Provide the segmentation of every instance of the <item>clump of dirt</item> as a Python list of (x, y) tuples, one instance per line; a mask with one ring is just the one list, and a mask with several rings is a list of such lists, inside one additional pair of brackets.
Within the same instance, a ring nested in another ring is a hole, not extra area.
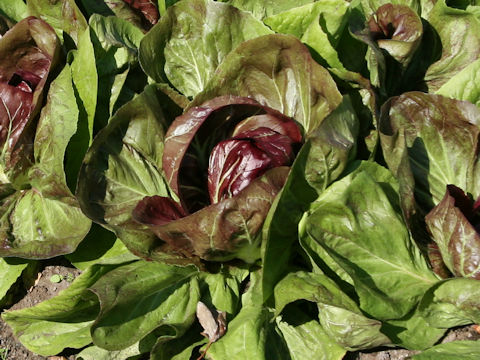
[[(46, 262), (41, 265), (40, 270), (35, 278), (32, 285), (26, 290), (24, 287), (22, 295), (15, 304), (7, 310), (16, 310), (31, 307), (39, 303), (55, 296), (61, 291), (67, 288), (70, 284), (81, 272), (67, 263), (63, 265), (48, 265), (50, 262)], [(26, 349), (14, 336), (10, 327), (0, 318), (0, 359), (11, 360), (61, 360), (68, 359), (73, 360), (75, 356), (63, 357), (65, 356), (50, 357), (46, 358), (35, 354)]]

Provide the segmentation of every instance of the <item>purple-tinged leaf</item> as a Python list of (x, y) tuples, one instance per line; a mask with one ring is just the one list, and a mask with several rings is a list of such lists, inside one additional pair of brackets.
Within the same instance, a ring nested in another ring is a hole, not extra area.
[(480, 280), (480, 234), (475, 228), (480, 223), (474, 208), (474, 204), (461, 189), (453, 185), (448, 185), (445, 195), (441, 202), (435, 206), (425, 219), (428, 228), (439, 248), (446, 265), (455, 276), (462, 277), (471, 277)]
[(170, 198), (162, 196), (146, 196), (136, 206), (132, 213), (133, 219), (141, 223), (151, 225), (164, 225), (172, 221), (186, 216), (186, 214), (181, 206)]
[(207, 136), (201, 133), (200, 129), (204, 123), (209, 122), (205, 127), (205, 133), (211, 132), (211, 130), (220, 126), (228, 122), (232, 127), (242, 120), (254, 115), (259, 115), (261, 114), (270, 115), (276, 118), (275, 126), (284, 128), (283, 132), (285, 132), (290, 136), (297, 141), (301, 136), (299, 130), (292, 127), (297, 125), (288, 117), (268, 107), (264, 106), (252, 99), (244, 97), (230, 96), (221, 96), (208, 101), (201, 105), (189, 109), (186, 113), (181, 116), (177, 117), (168, 130), (165, 139), (165, 143), (163, 155), (163, 169), (170, 186), (175, 193), (184, 201), (181, 193), (179, 175), (180, 169), (188, 166), (189, 162), (186, 155), (192, 141), (197, 134), (201, 137)]
[(268, 128), (280, 134), (288, 136), (292, 142), (298, 142), (298, 143), (302, 141), (302, 136), (297, 125), (294, 121), (285, 121), (285, 117), (278, 114), (266, 114), (262, 115), (258, 115), (252, 116), (240, 122), (235, 128), (233, 132), (232, 136), (240, 136), (237, 134), (243, 133), (247, 131), (254, 130), (260, 127)]
[(387, 51), (398, 62), (403, 63), (410, 59), (420, 42), (422, 35), (422, 25), (420, 17), (409, 7), (402, 5), (396, 5), (389, 3), (379, 7), (374, 15), (372, 15), (368, 22), (368, 27), (370, 34), (377, 43), (379, 47)]
[[(194, 258), (199, 257), (206, 260), (223, 261), (237, 257), (252, 262), (258, 255), (258, 236), (266, 216), (274, 199), (283, 186), (289, 171), (289, 167), (278, 167), (268, 171), (262, 176), (257, 178), (235, 196), (206, 207), (190, 215), (163, 225), (149, 226), (152, 231), (171, 248), (187, 257)], [(164, 251), (161, 247), (152, 250), (153, 257), (157, 251)], [(254, 251), (253, 255), (248, 251)]]
[[(52, 65), (57, 59), (59, 51), (59, 42), (52, 27), (42, 20), (32, 17), (28, 17), (18, 23), (0, 39), (0, 147), (2, 151), (2, 162), (4, 161), (7, 169), (12, 167), (19, 161), (27, 161), (32, 155), (33, 131), (27, 131), (33, 119), (40, 109), (43, 90), (47, 77)], [(15, 149), (19, 148), (16, 156), (11, 156)], [(20, 148), (27, 148), (26, 152)]]
[(261, 127), (254, 130), (251, 130), (240, 133), (235, 137), (221, 142), (211, 152), (208, 171), (208, 187), (211, 203), (216, 203), (226, 198), (234, 196), (250, 184), (253, 180), (261, 175), (271, 168), (286, 165), (290, 165), (293, 159), (293, 152), (291, 139), (288, 136), (280, 134), (268, 128)]
[(141, 13), (142, 17), (148, 22), (150, 26), (154, 25), (158, 22), (159, 18), (159, 12), (157, 6), (155, 2), (151, 0), (123, 0), (128, 4), (135, 10)]

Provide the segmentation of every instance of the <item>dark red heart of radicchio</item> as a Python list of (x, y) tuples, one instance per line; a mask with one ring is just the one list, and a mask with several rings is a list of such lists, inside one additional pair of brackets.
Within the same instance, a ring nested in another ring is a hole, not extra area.
[[(302, 136), (295, 121), (275, 110), (265, 106), (252, 99), (233, 96), (222, 96), (211, 100), (197, 107), (192, 108), (173, 122), (165, 137), (163, 161), (163, 169), (170, 187), (178, 198), (178, 203), (169, 197), (156, 196), (145, 197), (136, 207), (132, 215), (136, 221), (153, 226), (161, 226), (237, 196), (256, 180), (272, 169), (290, 165), (294, 159), (296, 150), (302, 142)], [(279, 189), (269, 191), (274, 195)]]

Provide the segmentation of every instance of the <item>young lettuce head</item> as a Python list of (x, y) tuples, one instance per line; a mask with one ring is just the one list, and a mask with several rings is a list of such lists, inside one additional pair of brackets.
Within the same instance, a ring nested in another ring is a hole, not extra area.
[(206, 260), (226, 260), (237, 256), (251, 262), (258, 257), (259, 232), (273, 200), (282, 187), (288, 174), (288, 168), (295, 156), (295, 151), (302, 141), (302, 136), (296, 123), (290, 118), (249, 98), (233, 96), (221, 96), (192, 108), (173, 122), (166, 134), (163, 158), (163, 169), (169, 184), (179, 201), (163, 196), (148, 196), (143, 198), (134, 209), (133, 216), (135, 220), (150, 227), (158, 237), (186, 256), (197, 256)]

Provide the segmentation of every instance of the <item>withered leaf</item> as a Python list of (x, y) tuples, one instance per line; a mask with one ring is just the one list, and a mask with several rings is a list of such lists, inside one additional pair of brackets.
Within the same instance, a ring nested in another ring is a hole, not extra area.
[(199, 301), (197, 304), (196, 314), (200, 324), (204, 330), (201, 334), (209, 339), (209, 342), (214, 342), (224, 335), (226, 331), (226, 314), (224, 311), (210, 310), (203, 302)]

